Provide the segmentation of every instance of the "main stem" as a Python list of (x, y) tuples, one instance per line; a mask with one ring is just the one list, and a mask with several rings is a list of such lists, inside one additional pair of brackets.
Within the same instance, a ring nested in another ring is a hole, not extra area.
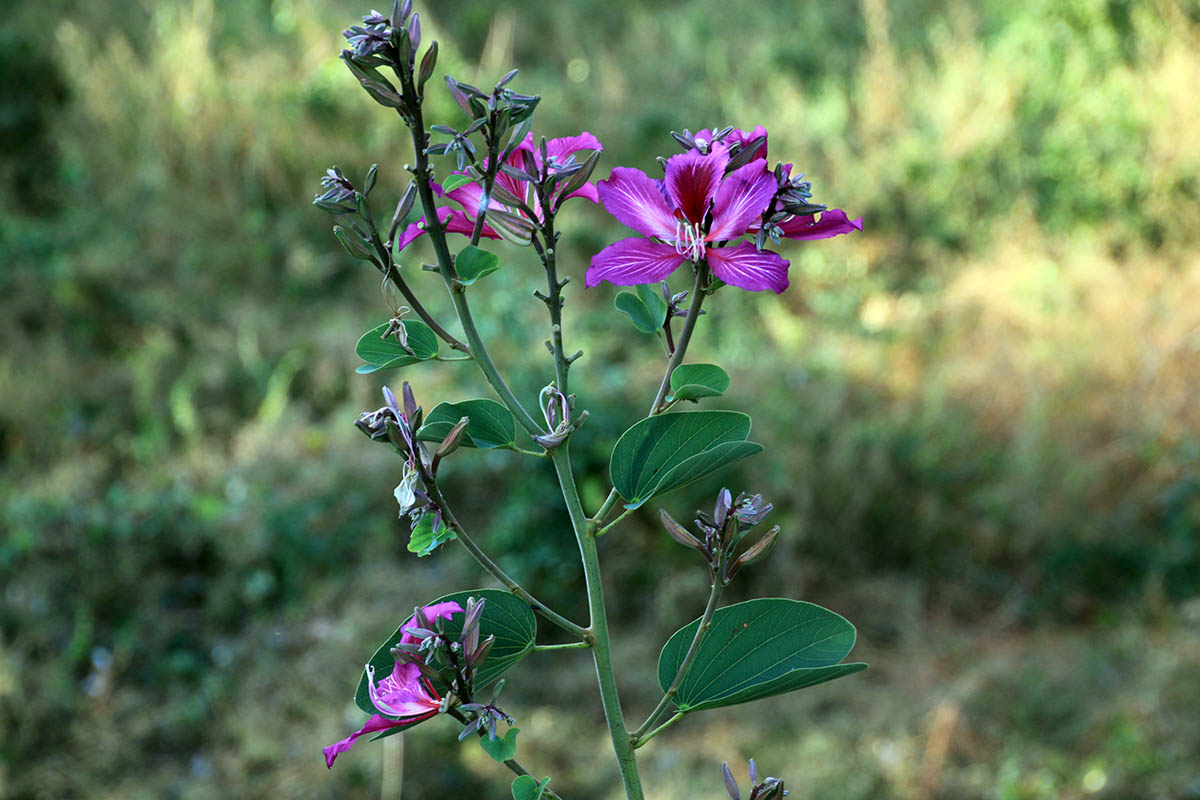
[(579, 497), (569, 458), (568, 443), (550, 451), (579, 548), (584, 570), (589, 609), (592, 650), (602, 703), (627, 800), (640, 800), (644, 798), (633, 747), (621, 708), (612, 662), (610, 640), (596, 542), (588, 527), (588, 522)]
[[(542, 433), (537, 423), (516, 397), (496, 368), (476, 327), (465, 294), (465, 287), (456, 280), (452, 258), (446, 240), (444, 227), (437, 216), (436, 205), (431, 187), (428, 157), (425, 151), (427, 136), (420, 107), (416, 104), (410, 129), (416, 165), (415, 177), (428, 231), (437, 257), (439, 271), (448, 289), (472, 354), (487, 381), (522, 426), (531, 436)], [(417, 95), (410, 82), (408, 88), (413, 96)]]

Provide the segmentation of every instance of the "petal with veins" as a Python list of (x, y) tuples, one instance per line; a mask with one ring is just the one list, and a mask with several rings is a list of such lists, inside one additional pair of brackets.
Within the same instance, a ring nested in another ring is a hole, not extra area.
[(777, 188), (777, 182), (773, 174), (767, 170), (766, 161), (761, 159), (752, 162), (734, 171), (722, 182), (714, 201), (712, 226), (707, 237), (708, 241), (721, 241), (735, 239), (746, 233), (752, 224), (760, 221)]
[(668, 196), (688, 221), (694, 224), (701, 223), (711, 201), (716, 193), (729, 160), (728, 151), (719, 145), (708, 155), (702, 155), (694, 150), (672, 156), (667, 163), (665, 173), (665, 183)]
[(639, 238), (628, 238), (612, 244), (593, 257), (585, 279), (586, 286), (593, 287), (604, 281), (619, 285), (634, 285), (661, 281), (686, 261), (676, 252), (673, 245), (658, 243)]
[(758, 251), (752, 243), (744, 242), (736, 246), (727, 248), (708, 248), (706, 255), (707, 261), (714, 275), (726, 283), (750, 291), (770, 290), (778, 294), (788, 287), (787, 271), (789, 263), (776, 253), (769, 251)]
[(626, 226), (646, 236), (653, 236), (668, 240), (675, 239), (676, 221), (672, 211), (658, 185), (641, 171), (633, 168), (618, 167), (613, 169), (609, 179), (598, 184), (597, 188), (600, 201), (606, 210)]
[(851, 221), (842, 209), (830, 209), (821, 213), (819, 221), (811, 216), (793, 217), (780, 224), (786, 238), (801, 240), (813, 240), (829, 238), (839, 235), (862, 230), (862, 217)]

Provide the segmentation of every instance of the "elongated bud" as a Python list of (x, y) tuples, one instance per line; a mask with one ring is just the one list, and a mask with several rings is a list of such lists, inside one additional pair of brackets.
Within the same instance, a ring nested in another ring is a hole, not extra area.
[(660, 520), (668, 533), (674, 540), (683, 545), (704, 553), (705, 549), (703, 543), (689, 532), (675, 520), (664, 509), (660, 511)]
[(418, 89), (423, 91), (425, 85), (432, 75), (436, 65), (438, 54), (438, 43), (435, 39), (431, 44), (422, 59), (420, 66), (418, 80)]
[(724, 762), (722, 767), (725, 786), (732, 800), (741, 800), (740, 795), (740, 791), (737, 784), (732, 775), (727, 762)]
[(719, 494), (714, 507), (713, 518), (715, 524), (717, 528), (723, 528), (730, 508), (732, 504), (732, 498), (731, 494), (727, 488), (723, 488)]
[(374, 261), (373, 253), (360, 239), (350, 234), (346, 229), (341, 226), (334, 226), (333, 231), (335, 236), (349, 255), (358, 259), (370, 261)]
[(388, 232), (388, 241), (393, 243), (400, 226), (408, 216), (414, 206), (417, 192), (416, 181), (411, 181), (397, 205)]
[(414, 395), (410, 384), (406, 380), (402, 385), (403, 408), (406, 417), (409, 421), (411, 425), (416, 426), (415, 419), (420, 410), (416, 403)]
[(594, 151), (590, 157), (584, 162), (581, 169), (574, 174), (562, 189), (560, 194), (559, 205), (569, 196), (583, 187), (590, 178), (599, 159), (602, 151)]
[(421, 656), (414, 653), (410, 653), (397, 647), (393, 647), (390, 652), (397, 663), (411, 663), (417, 666), (422, 676), (429, 680), (441, 680), (441, 675), (434, 668), (427, 664)]
[(468, 662), (471, 667), (475, 668), (485, 660), (495, 642), (495, 635), (489, 635), (469, 657)]
[(768, 555), (773, 548), (780, 532), (780, 528), (776, 525), (766, 534), (737, 558), (729, 570), (728, 577), (732, 579), (741, 568), (762, 560)]
[(408, 36), (414, 53), (418, 49), (421, 38), (421, 30), (419, 14), (413, 13), (408, 23)]
[(470, 422), (470, 418), (464, 415), (447, 434), (435, 452), (434, 457), (435, 466), (444, 456), (448, 455), (458, 448), (461, 442), (463, 433)]

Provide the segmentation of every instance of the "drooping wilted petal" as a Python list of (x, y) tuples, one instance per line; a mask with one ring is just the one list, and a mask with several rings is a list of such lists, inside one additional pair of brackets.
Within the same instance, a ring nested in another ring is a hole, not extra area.
[(753, 223), (760, 221), (777, 188), (777, 180), (767, 168), (765, 160), (756, 160), (734, 171), (721, 184), (714, 201), (712, 226), (707, 237), (708, 241), (722, 241), (735, 239), (745, 234)]
[(758, 251), (751, 242), (743, 242), (733, 247), (723, 248), (709, 248), (706, 253), (707, 261), (714, 275), (726, 283), (750, 291), (770, 290), (778, 294), (785, 290), (789, 284), (787, 274), (789, 262), (772, 251)]
[(787, 238), (799, 240), (817, 240), (862, 230), (862, 217), (851, 221), (842, 209), (830, 209), (821, 213), (819, 220), (814, 216), (793, 217), (778, 225)]
[(597, 186), (600, 201), (604, 208), (624, 225), (646, 236), (653, 236), (668, 240), (675, 239), (677, 226), (672, 210), (657, 183), (639, 170), (632, 168), (618, 167), (613, 169), (609, 179), (600, 182)]
[(708, 156), (692, 151), (672, 156), (666, 163), (665, 188), (670, 199), (688, 221), (700, 225), (717, 191), (729, 159), (728, 151), (718, 145)]
[(616, 285), (632, 285), (657, 282), (665, 279), (668, 275), (685, 262), (685, 258), (677, 253), (674, 246), (639, 238), (628, 238), (612, 244), (592, 258), (591, 265), (586, 273), (585, 282), (587, 287), (593, 287), (606, 280)]

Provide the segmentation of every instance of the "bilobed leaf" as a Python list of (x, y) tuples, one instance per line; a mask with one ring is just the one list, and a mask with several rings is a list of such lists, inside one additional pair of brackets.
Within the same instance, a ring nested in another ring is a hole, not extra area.
[(367, 363), (356, 370), (361, 374), (367, 374), (380, 370), (405, 366), (434, 358), (438, 352), (438, 339), (431, 329), (421, 321), (415, 319), (402, 321), (407, 333), (407, 344), (413, 353), (407, 353), (394, 336), (386, 339), (381, 338), (391, 323), (384, 323), (363, 334), (356, 345), (356, 354)]
[(505, 736), (492, 739), (487, 736), (479, 737), (480, 744), (485, 752), (494, 760), (501, 764), (516, 757), (517, 748), (517, 738), (520, 728), (512, 727), (507, 730)]
[(499, 269), (499, 258), (495, 255), (473, 246), (466, 246), (458, 255), (455, 260), (455, 265), (459, 281), (466, 285), (472, 284), (477, 280)]
[(454, 531), (447, 527), (442, 519), (433, 513), (425, 513), (411, 532), (407, 549), (421, 557), (428, 556), (444, 543), (452, 541), (457, 537)]
[[(448, 594), (425, 605), (431, 605), (454, 600), (465, 610), (468, 598), (474, 597), (485, 600), (480, 622), (480, 640), (492, 635), (497, 638), (477, 674), (476, 689), (486, 688), (531, 651), (536, 634), (536, 620), (528, 605), (508, 592), (492, 589), (478, 589)], [(406, 615), (399, 628), (377, 649), (369, 661), (375, 671), (377, 680), (392, 673), (395, 662), (390, 652), (401, 640)], [(356, 705), (368, 714), (380, 713), (371, 703), (368, 691), (366, 671), (364, 669), (355, 696)], [(455, 613), (450, 620), (442, 620), (444, 631), (452, 638), (460, 637), (465, 614)], [(439, 693), (444, 695), (449, 685), (435, 685)]]
[(512, 793), (514, 800), (541, 800), (550, 781), (549, 777), (543, 779), (540, 783), (530, 775), (522, 775), (513, 780), (512, 787)]
[(730, 386), (730, 377), (720, 366), (709, 364), (686, 364), (678, 366), (672, 373), (670, 383), (672, 396), (676, 399), (685, 399), (689, 400), (722, 395)]
[[(829, 610), (810, 603), (782, 598), (760, 598), (716, 610), (710, 629), (699, 648), (691, 668), (680, 685), (674, 700), (679, 710), (690, 711), (733, 705), (797, 690), (863, 670), (866, 663), (838, 663), (850, 653), (856, 638), (856, 630), (846, 619)], [(698, 628), (699, 618), (672, 635), (660, 654), (658, 674), (660, 684), (665, 692), (673, 681)]]
[(515, 421), (511, 413), (502, 404), (486, 399), (477, 399), (456, 403), (441, 403), (430, 412), (417, 434), (421, 440), (441, 442), (462, 417), (468, 417), (470, 421), (461, 438), (461, 446), (489, 449), (512, 446), (515, 442)]
[(654, 334), (662, 329), (666, 314), (665, 302), (661, 315), (655, 313), (654, 309), (648, 308), (642, 298), (631, 292), (622, 291), (615, 297), (614, 304), (616, 308), (629, 316), (635, 328), (643, 333)]
[(468, 184), (473, 182), (473, 178), (467, 175), (459, 174), (452, 174), (444, 181), (442, 187), (444, 192), (448, 193)]
[(610, 461), (610, 473), (615, 489), (627, 502), (626, 508), (637, 508), (652, 497), (683, 486), (735, 461), (761, 451), (762, 445), (746, 441), (751, 425), (750, 417), (737, 411), (697, 411), (657, 415), (638, 422), (622, 435), (614, 447)]

